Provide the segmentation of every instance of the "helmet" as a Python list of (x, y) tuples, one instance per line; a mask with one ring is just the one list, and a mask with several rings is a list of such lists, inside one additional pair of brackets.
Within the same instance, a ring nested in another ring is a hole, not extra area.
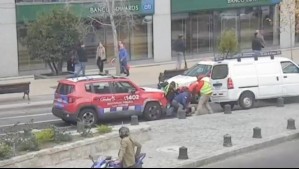
[(130, 131), (128, 127), (121, 127), (119, 130), (119, 135), (121, 138), (128, 137), (130, 133)]
[(175, 87), (176, 85), (176, 84), (173, 80), (170, 84), (170, 86), (171, 86)]

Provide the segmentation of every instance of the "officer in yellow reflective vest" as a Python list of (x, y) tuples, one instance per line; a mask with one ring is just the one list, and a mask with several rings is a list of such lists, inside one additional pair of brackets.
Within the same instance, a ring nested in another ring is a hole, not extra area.
[(209, 103), (209, 100), (213, 92), (212, 84), (211, 83), (211, 79), (208, 77), (199, 76), (197, 82), (193, 83), (189, 88), (189, 91), (193, 94), (200, 94), (200, 98), (198, 104), (196, 114), (197, 115), (205, 114), (206, 111), (210, 114), (214, 113)]
[(168, 103), (171, 103), (175, 96), (176, 96), (178, 88), (179, 85), (177, 83), (173, 82), (170, 83), (164, 87), (163, 88), (164, 93), (165, 91), (165, 95), (168, 101)]

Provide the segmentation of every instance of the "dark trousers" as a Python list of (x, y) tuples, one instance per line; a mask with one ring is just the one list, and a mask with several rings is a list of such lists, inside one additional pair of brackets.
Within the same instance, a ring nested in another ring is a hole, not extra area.
[(120, 73), (127, 74), (125, 75), (129, 76), (130, 72), (129, 73), (128, 65), (124, 63), (120, 63)]
[(97, 61), (97, 65), (99, 69), (99, 70), (102, 74), (104, 70), (104, 60), (101, 60), (101, 58), (98, 58)]

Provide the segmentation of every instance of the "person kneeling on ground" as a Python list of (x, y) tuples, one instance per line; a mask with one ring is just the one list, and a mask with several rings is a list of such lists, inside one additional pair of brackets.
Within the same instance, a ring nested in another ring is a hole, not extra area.
[[(119, 135), (121, 139), (121, 147), (118, 154), (118, 163), (121, 163), (123, 168), (136, 168), (136, 161), (139, 156), (141, 152), (141, 144), (136, 141), (130, 137), (130, 133), (129, 128), (125, 127), (121, 127), (119, 130)], [(135, 147), (137, 147), (136, 154), (135, 151)]]
[(173, 113), (178, 114), (176, 113), (180, 110), (182, 110), (186, 111), (187, 116), (188, 115), (192, 112), (190, 112), (188, 107), (191, 101), (191, 95), (189, 91), (187, 90), (185, 90), (183, 91), (177, 95), (175, 97), (173, 100), (171, 106), (172, 104)]
[(165, 93), (165, 95), (167, 99), (169, 104), (171, 104), (172, 101), (178, 93), (178, 84), (174, 83), (176, 82), (171, 82), (171, 83), (167, 85), (164, 87), (163, 88), (163, 89)]

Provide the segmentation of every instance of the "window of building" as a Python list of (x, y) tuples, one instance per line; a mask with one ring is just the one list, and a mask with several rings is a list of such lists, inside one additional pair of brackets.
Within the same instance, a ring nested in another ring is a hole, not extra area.
[(234, 30), (238, 39), (241, 50), (246, 49), (251, 49), (251, 43), (254, 33), (258, 30), (262, 34), (264, 41), (266, 47), (277, 46), (279, 45), (280, 31), (279, 9), (275, 4), (270, 6), (247, 7), (234, 9), (219, 9), (185, 13), (178, 13), (172, 14), (172, 44), (177, 38), (179, 34), (183, 34), (185, 37), (187, 49), (187, 54), (196, 54), (208, 52), (217, 52), (220, 38), (223, 31), (228, 30)]
[[(117, 31), (118, 35), (118, 39), (123, 42), (129, 54), (129, 60), (142, 60), (152, 58), (153, 54), (153, 23), (151, 22), (145, 21), (145, 18), (152, 15), (134, 14), (134, 18), (132, 22), (128, 23), (125, 19), (121, 20), (116, 18), (116, 20), (118, 27)], [(100, 41), (106, 49), (106, 56), (108, 61), (112, 60), (115, 56), (114, 51), (113, 34), (110, 26), (97, 23), (87, 18), (81, 18), (89, 28), (84, 41), (86, 48), (86, 52), (89, 59), (88, 64), (94, 65), (95, 61), (96, 49)], [(21, 4), (24, 3), (32, 3), (47, 2), (45, 1), (39, 0), (39, 2), (33, 0), (29, 1), (24, 0), (18, 4), (16, 10), (18, 18), (17, 29), (18, 50), (19, 60), (19, 71), (26, 71), (46, 69), (48, 66), (41, 60), (37, 59), (33, 59), (30, 55), (27, 49), (26, 43), (24, 43), (24, 39), (26, 38), (27, 26), (25, 21), (29, 21), (25, 17), (33, 17), (25, 15), (29, 11), (21, 10), (23, 6), (31, 6), (28, 4)], [(43, 8), (31, 8), (34, 10), (43, 10)], [(81, 4), (83, 9), (90, 10)], [(59, 3), (59, 5), (64, 5), (64, 3)], [(23, 17), (21, 12), (25, 13)], [(48, 4), (44, 4), (40, 6), (46, 5), (50, 5)], [(58, 2), (62, 2), (61, 0)]]

